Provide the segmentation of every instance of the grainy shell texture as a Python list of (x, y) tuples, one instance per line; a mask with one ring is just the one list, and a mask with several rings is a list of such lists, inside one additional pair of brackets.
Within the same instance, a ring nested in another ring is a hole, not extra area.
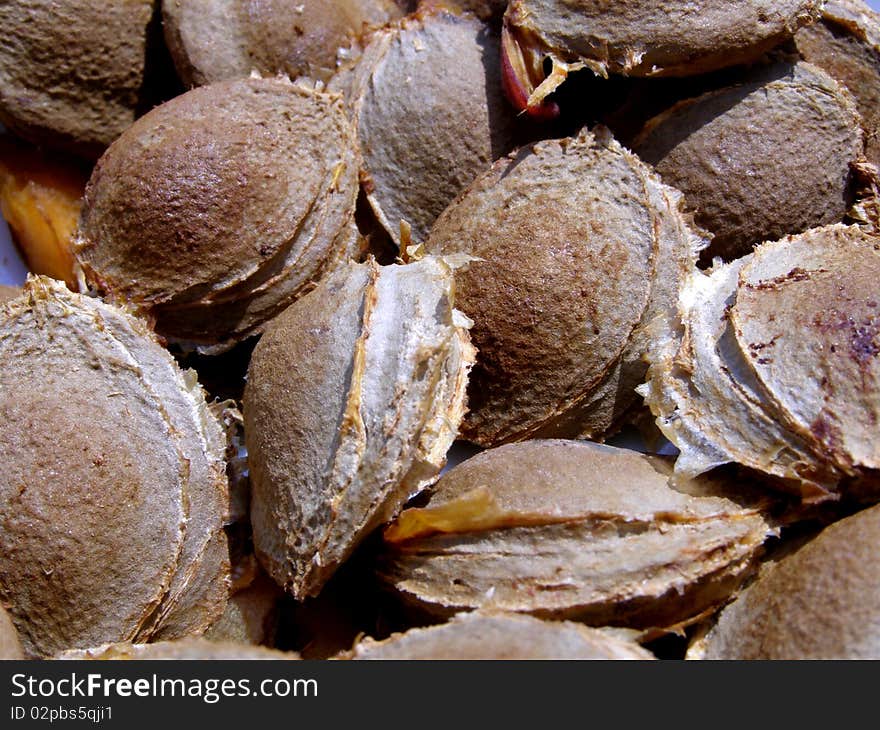
[(599, 74), (656, 75), (690, 75), (753, 60), (795, 32), (800, 27), (816, 19), (822, 4), (819, 0), (668, 0), (647, 2), (641, 0), (530, 0), (510, 0), (505, 21), (524, 41), (566, 61), (583, 62)]
[(169, 338), (205, 346), (232, 343), (260, 331), (263, 325), (322, 277), (356, 253), (357, 233), (353, 220), (358, 188), (358, 154), (354, 134), (337, 97), (312, 91), (283, 79), (252, 78), (223, 82), (192, 90), (151, 111), (125, 132), (98, 162), (87, 187), (75, 253), (88, 283), (117, 300), (144, 308), (156, 321), (157, 332)]
[(406, 509), (385, 533), (386, 548), (377, 570), (382, 580), (405, 603), (432, 617), (443, 618), (465, 609), (488, 608), (530, 613), (540, 617), (576, 619), (595, 626), (609, 625), (659, 629), (689, 623), (725, 603), (754, 569), (763, 542), (775, 530), (762, 511), (770, 505), (749, 495), (737, 483), (703, 479), (673, 488), (667, 483), (673, 467), (663, 459), (584, 442), (552, 440), (509, 445), (484, 452), (448, 472), (437, 484), (427, 507)]
[(807, 61), (821, 68), (843, 85), (852, 93), (856, 101), (865, 133), (867, 158), (875, 164), (880, 164), (880, 17), (863, 3), (858, 0), (832, 1), (824, 6), (821, 22), (807, 27), (799, 31), (795, 38), (799, 52)]
[(383, 641), (365, 640), (355, 646), (348, 658), (359, 660), (650, 660), (655, 657), (637, 644), (609, 636), (595, 629), (569, 622), (550, 622), (523, 615), (498, 612), (474, 612), (458, 615), (450, 622), (440, 626), (412, 629)]
[(594, 134), (584, 131), (577, 138), (537, 143), (499, 161), (452, 204), (437, 221), (425, 246), (430, 253), (464, 252), (479, 259), (456, 274), (459, 308), (476, 323), (471, 333), (479, 353), (469, 392), (469, 412), (462, 430), (463, 437), (484, 446), (535, 437), (603, 436), (612, 429), (635, 400), (634, 389), (644, 374), (645, 329), (652, 319), (674, 305), (679, 285), (705, 241), (691, 229), (680, 209), (680, 194), (662, 184), (650, 169), (611, 138), (607, 130), (597, 129)]
[(693, 653), (693, 658), (732, 660), (781, 659), (880, 659), (880, 621), (876, 612), (880, 601), (880, 568), (876, 559), (876, 548), (880, 532), (880, 507), (873, 507), (829, 526), (821, 534), (795, 553), (763, 571), (760, 578), (722, 612), (717, 624), (703, 640), (700, 654)]
[(680, 320), (658, 328), (650, 354), (649, 381), (643, 390), (662, 430), (681, 450), (675, 470), (688, 478), (725, 463), (740, 463), (775, 479), (774, 484), (817, 501), (843, 492), (859, 496), (875, 493), (880, 395), (880, 324), (876, 286), (880, 270), (879, 239), (854, 226), (834, 225), (760, 246), (753, 255), (705, 274), (695, 271), (680, 298)]
[(134, 121), (143, 99), (148, 32), (154, 9), (153, 0), (119, 0), (97, 3), (87, 0), (67, 0), (61, 3), (50, 0), (9, 0), (0, 4), (0, 26), (5, 40), (0, 45), (0, 121), (10, 129), (36, 143), (59, 147), (95, 158)]
[(408, 499), (433, 480), (442, 467), (463, 413), (467, 377), (474, 355), (466, 329), (470, 323), (454, 308), (453, 270), (447, 260), (429, 257), (407, 266), (378, 267), (374, 262), (342, 268), (275, 320), (257, 346), (250, 365), (244, 401), (245, 429), (252, 480), (252, 520), (256, 553), (271, 576), (298, 598), (317, 594), (328, 578), (371, 530), (390, 519)]
[(396, 243), (400, 244), (400, 221), (409, 222), (414, 240), (423, 242), (434, 220), (458, 194), (494, 161), (513, 148), (514, 112), (505, 101), (499, 84), (499, 41), (497, 33), (473, 17), (440, 11), (418, 14), (374, 34), (351, 78), (350, 103), (363, 155), (366, 193), (375, 215)]
[(400, 15), (400, 10), (393, 0), (303, 0), (299, 2), (284, 0), (162, 0), (162, 10), (166, 40), (181, 78), (190, 87), (248, 75), (255, 70), (263, 75), (285, 74), (293, 78), (303, 75), (316, 79), (326, 79), (336, 71), (339, 48), (346, 48), (370, 25), (383, 24)]
[(852, 164), (864, 156), (864, 144), (860, 118), (850, 93), (822, 70), (805, 62), (760, 68), (745, 76), (740, 84), (680, 102), (648, 123), (632, 145), (638, 156), (655, 166), (664, 181), (682, 191), (699, 224), (715, 234), (710, 252), (728, 259), (748, 253), (757, 244), (816, 227), (842, 221), (853, 200)]
[(203, 632), (223, 611), (227, 598), (228, 553), (223, 525), (228, 507), (223, 434), (191, 372), (183, 372), (140, 321), (109, 305), (68, 291), (64, 285), (49, 279), (31, 279), (22, 296), (0, 307), (0, 413), (4, 422), (0, 450), (5, 465), (0, 485), (0, 600), (7, 603), (28, 657), (47, 656), (62, 650), (110, 641), (170, 638)]

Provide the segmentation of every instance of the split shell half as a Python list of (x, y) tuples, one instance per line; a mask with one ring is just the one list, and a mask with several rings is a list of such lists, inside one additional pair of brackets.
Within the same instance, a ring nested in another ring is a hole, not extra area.
[(698, 223), (715, 235), (708, 253), (729, 259), (749, 253), (756, 244), (843, 220), (854, 198), (852, 164), (864, 156), (864, 144), (860, 118), (850, 93), (821, 69), (805, 63), (775, 65), (750, 72), (740, 84), (684, 101), (649, 121), (632, 145), (636, 154), (655, 167), (665, 182), (681, 190)]
[(623, 626), (640, 629), (664, 629), (692, 623), (726, 603), (752, 572), (766, 538), (776, 532), (765, 512), (771, 505), (733, 481), (701, 479), (672, 488), (668, 482), (673, 467), (666, 460), (585, 442), (550, 440), (509, 445), (481, 453), (448, 472), (435, 487), (427, 507), (406, 509), (385, 532), (385, 548), (377, 568), (381, 581), (405, 604), (432, 618), (444, 618), (463, 610), (486, 608), (529, 613), (542, 618), (575, 619), (594, 626)]
[(256, 554), (269, 574), (298, 599), (317, 594), (328, 578), (374, 528), (392, 518), (405, 502), (435, 478), (444, 464), (465, 407), (466, 378), (475, 356), (467, 334), (468, 320), (454, 309), (453, 262), (430, 256), (406, 266), (380, 267), (373, 262), (341, 268), (272, 323), (253, 353), (244, 400), (245, 431), (252, 479), (251, 516)]
[(146, 106), (148, 44), (154, 12), (154, 0), (127, 0), (96, 3), (89, 0), (10, 0), (0, 4), (0, 24), (5, 39), (0, 48), (0, 123), (31, 142), (57, 147), (94, 159), (134, 121)]
[(376, 217), (398, 246), (402, 220), (410, 224), (413, 240), (423, 243), (433, 222), (453, 199), (495, 160), (513, 149), (515, 114), (504, 99), (500, 86), (499, 41), (497, 33), (472, 16), (457, 16), (443, 10), (421, 12), (373, 34), (350, 79), (349, 101), (363, 155), (365, 192)]
[(868, 659), (880, 659), (880, 619), (877, 614), (880, 597), (880, 567), (876, 558), (876, 548), (880, 533), (880, 507), (872, 507), (831, 525), (798, 551), (762, 571), (761, 576), (721, 613), (717, 623), (701, 642), (701, 646), (689, 652), (689, 658), (733, 660)]
[(162, 0), (162, 11), (166, 41), (181, 79), (189, 86), (199, 86), (228, 79), (246, 77), (253, 71), (269, 76), (281, 73), (293, 78), (301, 76), (325, 80), (336, 71), (340, 48), (348, 48), (367, 26), (386, 23), (402, 13), (393, 0), (301, 0), (297, 2), (286, 0)]
[(468, 415), (461, 432), (464, 438), (484, 446), (535, 437), (605, 436), (635, 400), (634, 389), (644, 374), (645, 329), (652, 319), (674, 306), (680, 279), (693, 267), (697, 251), (707, 243), (689, 225), (680, 208), (680, 194), (660, 182), (650, 169), (611, 138), (607, 130), (598, 127), (594, 134), (584, 131), (577, 138), (540, 142), (500, 160), (468, 188), (438, 219), (425, 246), (430, 253), (445, 254), (462, 251), (478, 260), (456, 274), (459, 306), (475, 323), (472, 335), (479, 354), (471, 379)]
[(353, 219), (358, 189), (359, 161), (355, 137), (338, 97), (317, 92), (281, 79), (248, 78), (199, 87), (156, 108), (128, 129), (99, 161), (87, 186), (75, 253), (88, 284), (117, 300), (144, 310), (156, 321), (156, 332), (170, 339), (205, 346), (234, 343), (261, 330), (264, 324), (314, 285), (317, 280), (356, 254), (357, 234)]
[(637, 644), (610, 636), (598, 630), (570, 622), (550, 622), (523, 615), (498, 612), (473, 612), (458, 615), (446, 624), (425, 628), (416, 628), (381, 641), (367, 639), (356, 645), (347, 658), (358, 660), (653, 660), (655, 656)]
[(686, 479), (726, 463), (741, 463), (768, 478), (768, 486), (792, 491), (809, 501), (821, 501), (845, 493), (859, 497), (876, 493), (877, 447), (876, 424), (880, 415), (880, 373), (877, 356), (880, 350), (880, 323), (875, 292), (880, 269), (879, 239), (855, 227), (837, 224), (760, 246), (750, 257), (719, 267), (707, 275), (696, 271), (681, 292), (679, 322), (658, 323), (649, 353), (648, 383), (641, 389), (664, 434), (680, 449), (675, 472)]
[(182, 372), (143, 323), (115, 307), (71, 292), (61, 283), (45, 278), (30, 279), (22, 296), (0, 307), (0, 414), (5, 425), (0, 441), (0, 453), (6, 465), (0, 487), (0, 598), (9, 609), (28, 657), (49, 656), (63, 650), (108, 642), (203, 632), (225, 609), (229, 566), (223, 529), (228, 503), (222, 432), (191, 373)]

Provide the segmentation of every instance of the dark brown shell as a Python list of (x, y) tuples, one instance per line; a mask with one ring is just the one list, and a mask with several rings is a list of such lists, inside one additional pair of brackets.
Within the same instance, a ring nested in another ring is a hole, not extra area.
[(75, 253), (89, 283), (120, 301), (146, 309), (157, 320), (157, 332), (167, 337), (208, 346), (236, 341), (254, 333), (324, 275), (355, 253), (356, 233), (353, 222), (358, 186), (358, 160), (356, 140), (337, 97), (312, 91), (282, 79), (249, 78), (197, 88), (149, 112), (116, 141), (98, 163), (87, 188)]
[(738, 85), (681, 102), (649, 122), (632, 145), (638, 156), (655, 166), (665, 182), (681, 190), (698, 223), (715, 235), (709, 253), (730, 259), (749, 252), (758, 243), (842, 220), (854, 198), (851, 164), (862, 157), (864, 148), (859, 116), (850, 94), (822, 70), (805, 63), (779, 65), (754, 71)]
[(120, 0), (96, 3), (91, 0), (14, 0), (0, 4), (0, 24), (5, 40), (0, 46), (0, 123), (33, 142), (58, 147), (95, 158), (132, 123), (147, 101), (144, 97), (148, 39), (154, 12), (154, 0)]

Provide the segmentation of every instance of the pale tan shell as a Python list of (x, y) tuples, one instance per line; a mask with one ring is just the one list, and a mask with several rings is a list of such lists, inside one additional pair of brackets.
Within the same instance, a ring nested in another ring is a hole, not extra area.
[(223, 528), (228, 502), (222, 434), (192, 373), (183, 373), (142, 322), (115, 307), (71, 292), (60, 282), (36, 277), (27, 283), (23, 295), (0, 308), (0, 408), (4, 424), (0, 447), (5, 466), (0, 486), (3, 530), (0, 534), (0, 598), (7, 604), (28, 656), (47, 656), (65, 649), (104, 642), (200, 633), (221, 614), (226, 602), (228, 565)]
[(386, 547), (378, 565), (379, 578), (406, 603), (433, 617), (445, 617), (464, 609), (491, 608), (529, 613), (542, 617), (576, 619), (595, 626), (607, 625), (662, 629), (692, 622), (727, 602), (753, 570), (765, 539), (775, 531), (764, 512), (770, 503), (756, 500), (734, 481), (698, 480), (673, 488), (667, 483), (673, 467), (662, 459), (586, 442), (551, 440), (508, 445), (482, 453), (451, 470), (437, 484), (427, 507), (406, 509), (385, 533)]
[(479, 353), (471, 381), (469, 412), (462, 430), (463, 437), (484, 446), (535, 437), (604, 436), (635, 401), (635, 387), (643, 377), (647, 326), (657, 316), (674, 305), (680, 280), (694, 265), (694, 258), (705, 241), (690, 229), (680, 209), (680, 194), (662, 184), (643, 163), (613, 140), (604, 128), (571, 139), (540, 142), (499, 161), (475, 182), (437, 219), (425, 248), (432, 253), (463, 251), (479, 260), (456, 274), (460, 307), (475, 323), (472, 334)]
[(67, 0), (63, 3), (46, 0), (16, 0), (0, 4), (0, 25), (3, 29), (4, 42), (0, 47), (0, 122), (18, 134), (38, 144), (47, 144), (95, 158), (134, 121), (139, 108), (147, 100), (143, 98), (149, 30), (154, 12), (153, 0), (127, 0), (97, 4), (89, 0)]
[(832, 226), (761, 247), (741, 271), (736, 303), (729, 314), (741, 352), (770, 398), (774, 409), (791, 430), (812, 442), (824, 459), (849, 474), (880, 469), (880, 316), (880, 239), (855, 227)]
[(523, 615), (500, 612), (473, 612), (455, 616), (448, 624), (425, 628), (416, 628), (381, 641), (366, 639), (357, 644), (344, 658), (359, 660), (653, 660), (655, 656), (635, 643), (622, 640), (585, 626), (569, 622), (550, 622)]
[(807, 61), (821, 68), (847, 88), (856, 100), (865, 133), (866, 155), (869, 161), (880, 166), (880, 16), (859, 0), (832, 0), (824, 5), (821, 22), (799, 30), (795, 38), (799, 52)]
[(699, 644), (689, 652), (689, 658), (736, 660), (767, 659), (880, 659), (880, 636), (877, 609), (880, 604), (880, 565), (876, 559), (876, 549), (880, 533), (880, 507), (873, 507), (833, 524), (795, 553), (763, 571), (758, 579), (722, 612), (717, 623)]
[(190, 91), (152, 110), (124, 133), (98, 162), (86, 191), (75, 254), (89, 284), (119, 300), (148, 310), (160, 335), (206, 346), (234, 342), (260, 331), (263, 325), (326, 274), (356, 253), (357, 234), (353, 220), (357, 196), (359, 159), (356, 140), (338, 97), (297, 86), (284, 79), (251, 78), (222, 82)]
[(871, 487), (878, 464), (876, 423), (880, 413), (878, 297), (874, 295), (880, 270), (880, 240), (856, 227), (837, 224), (760, 246), (753, 255), (705, 274), (696, 271), (681, 293), (678, 321), (658, 321), (650, 353), (649, 381), (642, 389), (662, 431), (680, 450), (675, 472), (687, 479), (723, 464), (739, 463), (773, 478), (770, 485), (796, 492), (808, 500), (823, 500), (845, 491), (860, 497), (877, 490)]
[(0, 605), (0, 660), (17, 659), (25, 659), (18, 634), (7, 611)]
[(656, 167), (664, 181), (682, 191), (699, 224), (714, 234), (710, 253), (729, 259), (748, 253), (756, 244), (812, 228), (842, 221), (854, 199), (852, 164), (864, 156), (864, 144), (860, 118), (850, 93), (821, 69), (803, 62), (795, 64), (781, 64), (749, 72), (739, 84), (682, 101), (649, 122), (633, 143), (634, 152)]
[(372, 35), (371, 40), (350, 79), (349, 101), (363, 155), (365, 191), (377, 219), (399, 246), (401, 220), (411, 225), (413, 240), (423, 243), (434, 220), (455, 197), (496, 159), (513, 149), (515, 113), (504, 100), (500, 84), (500, 50), (498, 34), (472, 16), (457, 16), (442, 10), (416, 14)]
[(264, 647), (230, 642), (216, 642), (198, 638), (190, 638), (173, 641), (165, 641), (148, 644), (119, 643), (102, 645), (91, 648), (67, 651), (55, 656), (55, 660), (253, 660), (298, 660), (299, 656), (293, 652), (285, 652)]
[(792, 36), (798, 28), (817, 19), (822, 4), (821, 0), (718, 0), (646, 2), (641, 0), (519, 0), (510, 0), (504, 21), (526, 42), (564, 61), (583, 63), (601, 75), (624, 74), (633, 76), (692, 75), (753, 60), (783, 40)]
[(304, 75), (316, 79), (326, 79), (335, 72), (340, 48), (347, 48), (369, 25), (384, 24), (402, 13), (392, 0), (233, 0), (162, 0), (165, 37), (182, 81), (191, 87), (238, 77), (245, 77), (255, 70), (263, 75), (285, 74), (292, 78)]
[(244, 401), (245, 431), (252, 478), (252, 520), (256, 553), (269, 574), (297, 598), (314, 595), (367, 534), (394, 515), (406, 501), (434, 479), (442, 467), (463, 413), (467, 377), (474, 355), (466, 329), (471, 324), (455, 309), (451, 262), (429, 257), (405, 266), (378, 267), (374, 262), (340, 269), (274, 321), (258, 344), (251, 361)]

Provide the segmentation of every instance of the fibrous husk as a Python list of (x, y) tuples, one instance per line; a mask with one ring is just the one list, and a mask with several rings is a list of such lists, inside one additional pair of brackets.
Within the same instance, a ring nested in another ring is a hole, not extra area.
[(24, 659), (24, 655), (18, 634), (7, 611), (0, 605), (0, 660), (9, 660)]
[(166, 40), (181, 78), (189, 86), (198, 86), (238, 77), (246, 77), (254, 70), (263, 75), (285, 74), (292, 78), (303, 76), (325, 80), (336, 71), (339, 50), (348, 48), (367, 26), (385, 23), (401, 14), (400, 8), (391, 0), (303, 0), (299, 2), (284, 0), (162, 0), (162, 10)]
[(378, 267), (373, 261), (340, 269), (275, 321), (258, 344), (251, 362), (244, 402), (245, 430), (252, 480), (252, 520), (256, 553), (269, 574), (297, 598), (316, 595), (329, 577), (371, 530), (391, 518), (409, 498), (433, 480), (441, 469), (464, 411), (467, 374), (475, 357), (466, 329), (471, 323), (454, 308), (453, 259), (429, 258), (404, 266)]
[(870, 162), (880, 166), (880, 17), (860, 0), (832, 0), (824, 5), (821, 22), (799, 30), (795, 38), (799, 52), (807, 61), (821, 68), (843, 85), (851, 92), (857, 104), (865, 133), (866, 156)]
[(470, 382), (469, 413), (462, 430), (463, 437), (484, 446), (535, 437), (604, 436), (635, 401), (634, 389), (646, 371), (642, 361), (649, 321), (675, 304), (679, 283), (706, 241), (693, 231), (680, 209), (680, 194), (661, 183), (648, 167), (613, 140), (606, 130), (599, 128), (592, 134), (585, 131), (575, 138), (537, 143), (497, 162), (448, 208), (434, 225), (425, 248), (432, 253), (466, 252), (479, 260), (456, 274), (460, 308), (476, 323), (471, 333), (480, 354)]
[(382, 581), (405, 603), (432, 617), (445, 617), (464, 609), (490, 608), (530, 613), (545, 618), (576, 619), (595, 626), (609, 625), (661, 630), (686, 625), (726, 603), (752, 571), (765, 539), (776, 531), (766, 513), (771, 504), (730, 479), (699, 479), (670, 487), (671, 464), (661, 458), (584, 442), (551, 440), (509, 445), (486, 451), (448, 472), (437, 484), (427, 507), (406, 509), (385, 533), (386, 546), (377, 570)]
[(141, 308), (156, 320), (156, 331), (168, 338), (204, 346), (233, 343), (253, 334), (323, 276), (356, 253), (357, 233), (353, 222), (358, 186), (358, 147), (339, 98), (295, 85), (283, 78), (251, 78), (222, 82), (192, 90), (149, 112), (116, 141), (98, 163), (87, 188), (75, 252), (87, 283), (118, 300)]
[[(603, 77), (613, 74), (633, 76), (689, 76), (752, 61), (819, 17), (822, 2), (818, 0), (704, 0), (695, 3), (679, 0), (646, 3), (642, 0), (622, 0), (612, 3), (602, 0), (511, 0), (504, 18), (506, 85), (509, 97), (521, 109), (537, 115), (546, 104), (545, 98), (562, 83), (570, 72), (586, 68)], [(544, 69), (548, 58), (553, 68), (548, 75)]]
[(655, 166), (665, 182), (681, 190), (698, 223), (715, 235), (709, 253), (729, 259), (748, 253), (756, 244), (843, 220), (854, 198), (854, 183), (851, 165), (863, 157), (864, 144), (859, 115), (850, 93), (821, 69), (803, 62), (794, 64), (783, 63), (749, 72), (739, 84), (683, 101), (648, 122), (633, 144), (633, 149), (643, 159)]
[(66, 651), (53, 658), (57, 660), (247, 660), (298, 660), (299, 656), (293, 652), (285, 652), (265, 647), (231, 642), (216, 642), (201, 638), (188, 638), (172, 641), (165, 641), (148, 644), (116, 643), (97, 646), (92, 648)]
[(44, 278), (30, 279), (22, 296), (0, 307), (0, 411), (5, 426), (0, 448), (6, 466), (0, 486), (0, 598), (9, 608), (28, 656), (47, 656), (66, 649), (114, 641), (183, 636), (202, 632), (221, 614), (226, 603), (228, 562), (223, 525), (228, 507), (223, 435), (192, 372), (182, 372), (143, 323), (116, 307), (70, 292), (62, 283)]
[(135, 120), (137, 114), (149, 100), (145, 98), (148, 46), (155, 3), (151, 0), (128, 0), (124, 2), (96, 3), (89, 0), (70, 0), (60, 3), (49, 0), (16, 0), (0, 4), (0, 25), (3, 29), (4, 42), (0, 48), (0, 122), (26, 139), (95, 158)]
[(422, 11), (373, 34), (364, 54), (348, 78), (337, 80), (336, 85), (349, 88), (347, 94), (363, 155), (363, 178), (367, 198), (378, 220), (399, 246), (401, 221), (409, 223), (413, 240), (423, 243), (434, 220), (462, 190), (497, 159), (513, 148), (515, 114), (504, 98), (497, 80), (499, 76), (499, 35), (473, 16), (458, 16), (444, 10)]
[(880, 659), (880, 635), (877, 608), (880, 603), (880, 571), (876, 557), (876, 547), (880, 532), (880, 507), (873, 507), (833, 524), (796, 552), (761, 572), (761, 576), (721, 613), (717, 623), (688, 653), (688, 658), (735, 660), (770, 659)]
[(879, 239), (853, 226), (834, 225), (763, 245), (747, 258), (717, 268), (709, 274), (694, 272), (679, 298), (679, 320), (657, 321), (651, 349), (648, 383), (642, 389), (663, 433), (681, 450), (675, 470), (686, 479), (726, 463), (740, 463), (772, 479), (772, 484), (818, 502), (844, 492), (857, 495), (868, 489), (878, 465), (876, 425), (880, 407), (877, 356), (880, 351), (876, 288), (880, 268)]
[(381, 641), (366, 639), (357, 644), (344, 658), (359, 660), (651, 660), (656, 657), (635, 643), (622, 640), (577, 623), (544, 621), (530, 616), (510, 613), (486, 611), (459, 614), (448, 623), (427, 628), (416, 628)]

